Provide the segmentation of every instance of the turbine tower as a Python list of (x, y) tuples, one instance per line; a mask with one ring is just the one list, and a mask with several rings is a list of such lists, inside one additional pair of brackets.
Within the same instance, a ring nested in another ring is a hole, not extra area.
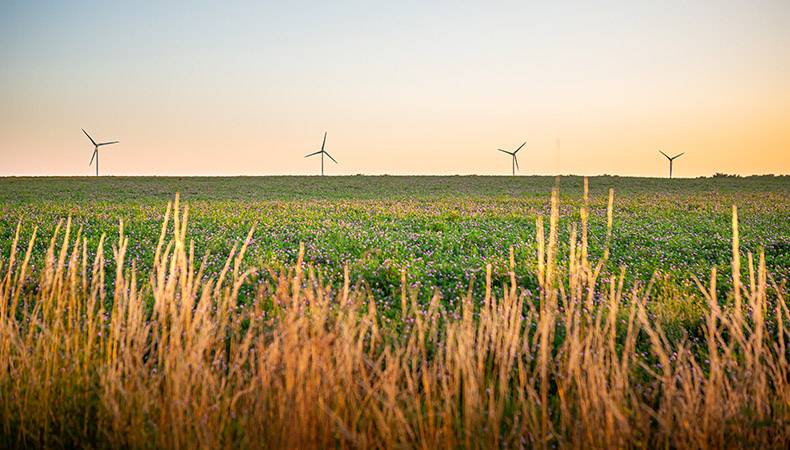
[(513, 176), (515, 176), (515, 172), (518, 167), (518, 164), (516, 154), (526, 143), (526, 140), (522, 145), (518, 147), (515, 151), (511, 152), (501, 149), (497, 149), (502, 152), (503, 152), (512, 156), (512, 172)]
[(673, 157), (670, 157), (662, 151), (659, 150), (661, 154), (665, 156), (669, 161), (669, 177), (671, 180), (672, 176), (672, 172), (673, 160), (683, 155), (686, 152), (684, 152)]
[(327, 132), (325, 132), (325, 133), (321, 149), (322, 150), (306, 155), (305, 158), (316, 155), (321, 154), (321, 176), (325, 175), (324, 174), (324, 160), (323, 158), (325, 154), (328, 157), (334, 162), (338, 164), (336, 160), (327, 152), (324, 150), (326, 140)]
[(94, 145), (94, 150), (89, 166), (92, 165), (94, 158), (96, 161), (96, 176), (99, 176), (99, 147), (104, 145), (108, 145), (118, 143), (119, 141), (106, 142), (102, 143), (96, 143), (88, 134), (83, 128), (82, 130)]

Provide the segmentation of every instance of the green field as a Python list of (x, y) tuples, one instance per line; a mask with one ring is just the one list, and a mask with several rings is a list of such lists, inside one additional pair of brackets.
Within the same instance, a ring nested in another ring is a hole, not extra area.
[[(190, 208), (188, 237), (194, 240), (197, 256), (209, 252), (208, 269), (218, 271), (234, 245), (240, 245), (253, 225), (256, 229), (244, 263), (263, 269), (289, 267), (295, 263), (300, 243), (305, 245), (305, 260), (315, 265), (325, 278), (340, 284), (344, 266), (349, 266), (353, 278), (366, 281), (377, 299), (391, 299), (402, 269), (427, 298), (438, 288), (446, 302), (466, 295), (471, 276), (478, 276), (488, 263), (493, 265), (495, 278), (506, 279), (509, 248), (515, 249), (517, 280), (526, 289), (535, 289), (536, 218), (548, 216), (551, 193), (556, 180), (550, 177), (355, 177), (125, 178), (10, 178), (0, 181), (0, 239), (10, 243), (19, 220), (22, 224), (21, 250), (35, 225), (40, 236), (50, 237), (59, 221), (71, 216), (74, 227), (82, 227), (92, 253), (101, 234), (116, 235), (120, 218), (131, 244), (126, 263), (135, 261), (140, 268), (150, 269), (166, 205), (178, 192)], [(629, 279), (648, 280), (656, 273), (678, 283), (692, 273), (703, 278), (713, 266), (726, 273), (731, 257), (731, 207), (739, 206), (742, 253), (764, 250), (769, 269), (781, 279), (787, 278), (790, 265), (790, 177), (659, 179), (600, 177), (590, 179), (590, 246), (594, 256), (601, 256), (606, 226), (606, 206), (610, 189), (614, 189), (614, 221), (608, 270), (616, 274), (625, 265)], [(565, 177), (560, 180), (560, 244), (566, 248), (572, 225), (580, 226), (579, 209), (582, 205), (583, 185), (580, 177)], [(42, 255), (49, 241), (41, 239), (34, 254)]]
[[(196, 441), (208, 446), (323, 447), (504, 446), (722, 446), (740, 440), (781, 448), (790, 442), (790, 364), (786, 283), (790, 273), (790, 177), (722, 177), (691, 179), (590, 177), (587, 201), (581, 177), (353, 177), (119, 178), (0, 178), (0, 258), (3, 366), (0, 375), (0, 445), (66, 447), (86, 444), (170, 447)], [(178, 193), (186, 230), (181, 230), (168, 205)], [(733, 254), (733, 206), (738, 213), (738, 263)], [(609, 190), (613, 192), (611, 237), (607, 237)]]

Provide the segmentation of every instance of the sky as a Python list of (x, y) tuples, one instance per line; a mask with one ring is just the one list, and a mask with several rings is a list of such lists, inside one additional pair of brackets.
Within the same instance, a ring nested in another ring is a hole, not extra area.
[(496, 149), (513, 150), (526, 141), (518, 156), (521, 175), (573, 174), (666, 177), (669, 167), (660, 149), (671, 156), (686, 152), (674, 162), (673, 175), (682, 178), (716, 174), (790, 174), (790, 0), (612, 1), (298, 1), (143, 1), (139, 2), (0, 0), (0, 176), (52, 175), (81, 176), (96, 173), (89, 162), (94, 149), (82, 128), (98, 142), (121, 141), (99, 149), (101, 175), (313, 175), (320, 172), (319, 157), (303, 158), (318, 149), (327, 131), (326, 149), (340, 164), (325, 161), (327, 175), (380, 174), (511, 174), (511, 159)]

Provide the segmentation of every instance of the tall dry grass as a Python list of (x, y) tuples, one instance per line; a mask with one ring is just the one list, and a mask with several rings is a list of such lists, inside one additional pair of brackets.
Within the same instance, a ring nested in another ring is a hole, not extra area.
[[(705, 342), (669, 340), (649, 312), (651, 286), (624, 286), (625, 268), (618, 277), (601, 278), (609, 252), (599, 261), (589, 261), (586, 188), (579, 233), (573, 229), (567, 264), (558, 265), (558, 199), (554, 194), (547, 235), (542, 218), (537, 221), (539, 293), (534, 297), (517, 287), (514, 273), (505, 285), (493, 286), (488, 266), (484, 299), (468, 297), (452, 312), (436, 296), (426, 303), (409, 293), (404, 275), (399, 325), (385, 326), (369, 293), (350, 284), (347, 269), (343, 288), (335, 294), (301, 259), (293, 271), (274, 274), (275, 284), (261, 285), (253, 302), (238, 304), (238, 292), (253, 269), (241, 271), (247, 241), (232, 253), (220, 273), (205, 273), (187, 239), (187, 209), (168, 205), (152, 273), (142, 274), (124, 264), (128, 242), (121, 223), (110, 261), (103, 252), (104, 238), (91, 262), (82, 230), (73, 231), (69, 222), (52, 237), (43, 270), (30, 272), (34, 233), (24, 257), (15, 255), (20, 230), (0, 268), (0, 446), (6, 447), (117, 447), (386, 448), (655, 447), (696, 448), (754, 446), (785, 448), (790, 444), (790, 382), (786, 342), (790, 317), (785, 298), (786, 288), (767, 279), (764, 258), (749, 255), (745, 268), (740, 267), (736, 212), (733, 208), (733, 292), (720, 299), (715, 269), (706, 283), (696, 280), (709, 305), (705, 313)], [(105, 292), (106, 268), (115, 268), (115, 291)], [(776, 299), (774, 310), (768, 311), (769, 290)], [(740, 282), (742, 268), (748, 273), (746, 284)], [(611, 191), (608, 214), (611, 235)]]

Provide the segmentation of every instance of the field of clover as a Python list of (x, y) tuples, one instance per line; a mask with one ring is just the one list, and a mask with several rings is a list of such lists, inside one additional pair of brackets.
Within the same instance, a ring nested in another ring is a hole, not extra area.
[[(102, 233), (107, 233), (105, 252), (118, 240), (120, 219), (129, 240), (126, 268), (133, 264), (145, 274), (151, 267), (167, 204), (178, 193), (189, 209), (187, 237), (194, 242), (195, 255), (204, 255), (206, 278), (218, 274), (234, 246), (240, 246), (250, 229), (256, 227), (244, 259), (246, 266), (258, 268), (240, 296), (251, 295), (272, 276), (295, 265), (301, 243), (305, 248), (305, 265), (314, 269), (324, 280), (340, 286), (346, 266), (353, 280), (370, 292), (384, 314), (399, 308), (401, 275), (405, 271), (407, 282), (424, 302), (437, 290), (444, 304), (451, 307), (471, 289), (477, 293), (484, 289), (485, 266), (492, 263), (494, 280), (508, 280), (509, 251), (514, 250), (516, 279), (523, 290), (536, 289), (536, 218), (545, 217), (547, 228), (551, 193), (558, 181), (552, 177), (429, 177), (355, 176), (347, 177), (261, 177), (211, 178), (192, 177), (0, 178), (0, 240), (4, 259), (9, 253), (18, 222), (22, 224), (18, 251), (23, 254), (35, 228), (34, 268), (41, 266), (57, 224), (71, 216), (72, 234), (79, 229), (94, 253)], [(606, 231), (606, 213), (609, 190), (614, 189), (614, 218), (610, 259), (603, 274), (618, 274), (625, 265), (628, 282), (658, 280), (659, 289), (672, 289), (680, 295), (697, 291), (689, 276), (708, 277), (712, 266), (726, 277), (732, 254), (732, 205), (738, 205), (742, 253), (765, 251), (769, 273), (779, 282), (790, 276), (790, 177), (725, 177), (669, 180), (602, 176), (590, 178), (590, 248), (593, 261), (603, 254)], [(560, 248), (567, 248), (572, 226), (579, 227), (584, 184), (581, 177), (559, 178), (560, 214)], [(108, 289), (112, 289), (113, 277), (107, 277)]]

